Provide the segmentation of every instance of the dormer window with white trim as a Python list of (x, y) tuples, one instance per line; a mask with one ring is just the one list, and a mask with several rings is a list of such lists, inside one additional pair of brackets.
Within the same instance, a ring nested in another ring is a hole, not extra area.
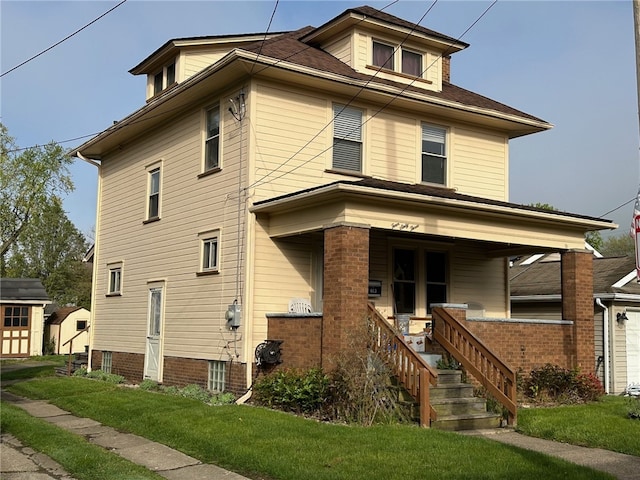
[(386, 69), (390, 70), (394, 70), (394, 54), (395, 49), (393, 46), (382, 43), (373, 40), (373, 65)]
[(372, 65), (390, 71), (420, 78), (423, 78), (423, 53), (418, 52), (403, 48), (402, 46), (395, 46), (385, 43), (379, 41), (373, 40), (372, 47), (373, 56), (372, 61)]
[(176, 64), (175, 60), (170, 63), (166, 65), (159, 71), (153, 76), (153, 81), (152, 85), (153, 89), (153, 94), (154, 96), (158, 94), (175, 83), (176, 83)]

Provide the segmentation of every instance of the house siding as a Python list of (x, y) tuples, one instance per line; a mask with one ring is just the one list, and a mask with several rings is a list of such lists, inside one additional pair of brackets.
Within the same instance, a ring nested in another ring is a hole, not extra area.
[(349, 65), (352, 63), (352, 55), (351, 51), (352, 43), (352, 35), (347, 35), (335, 41), (323, 46), (324, 50), (343, 62)]

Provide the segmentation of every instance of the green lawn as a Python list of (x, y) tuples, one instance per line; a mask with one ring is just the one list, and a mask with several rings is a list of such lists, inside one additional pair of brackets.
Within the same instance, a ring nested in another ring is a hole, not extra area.
[(252, 478), (290, 480), (347, 480), (377, 478), (405, 480), (427, 478), (450, 479), (604, 479), (610, 476), (554, 458), (479, 438), (409, 426), (379, 426), (367, 428), (323, 423), (257, 407), (232, 405), (211, 407), (193, 400), (117, 386), (87, 379), (62, 377), (38, 379), (13, 385), (8, 389), (15, 394), (46, 400), (77, 415), (89, 417), (123, 431), (134, 433), (170, 446), (207, 463), (214, 463)]
[(640, 420), (627, 418), (627, 413), (629, 409), (629, 398), (608, 396), (593, 404), (567, 406), (548, 408), (519, 409), (518, 416), (518, 431), (527, 435), (579, 445), (601, 448), (633, 455), (640, 456)]

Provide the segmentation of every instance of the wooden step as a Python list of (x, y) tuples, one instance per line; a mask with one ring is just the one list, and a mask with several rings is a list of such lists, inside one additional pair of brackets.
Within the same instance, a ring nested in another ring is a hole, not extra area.
[(455, 383), (462, 383), (462, 370), (454, 370), (446, 369), (448, 370), (437, 369), (438, 377), (437, 381), (438, 385), (450, 384)]
[(470, 398), (473, 397), (473, 385), (462, 383), (440, 384), (430, 389), (430, 394), (432, 401), (436, 399), (466, 398)]
[(485, 398), (472, 397), (468, 398), (456, 398), (436, 399), (432, 399), (431, 404), (433, 408), (437, 413), (439, 419), (440, 416), (457, 415), (482, 413), (486, 413), (486, 402)]
[(432, 422), (431, 427), (437, 429), (450, 431), (469, 430), (499, 428), (501, 425), (501, 415), (487, 412), (483, 413), (460, 415), (439, 415), (436, 421)]

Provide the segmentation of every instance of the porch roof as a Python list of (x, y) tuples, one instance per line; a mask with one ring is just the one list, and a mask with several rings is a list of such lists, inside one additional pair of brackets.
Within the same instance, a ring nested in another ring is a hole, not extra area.
[(418, 184), (410, 184), (368, 178), (354, 181), (345, 180), (331, 183), (256, 202), (250, 210), (255, 214), (268, 216), (268, 234), (273, 237), (281, 237), (320, 230), (334, 224), (349, 223), (405, 233), (432, 235), (495, 243), (492, 248), (496, 255), (508, 255), (520, 252), (577, 249), (584, 249), (584, 232), (596, 230), (613, 229), (618, 226), (608, 220), (576, 214), (546, 210), (528, 206), (462, 194), (447, 188)]

